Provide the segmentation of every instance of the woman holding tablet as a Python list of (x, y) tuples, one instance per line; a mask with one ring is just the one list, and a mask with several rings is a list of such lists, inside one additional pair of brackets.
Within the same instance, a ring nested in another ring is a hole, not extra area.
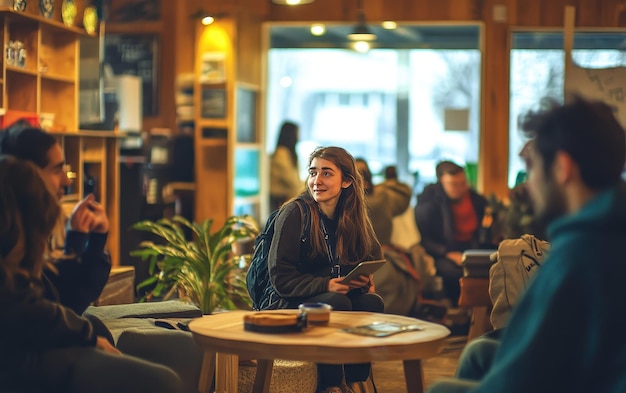
[[(337, 311), (359, 311), (384, 312), (383, 298), (374, 293), (375, 288), (371, 275), (360, 275), (348, 282), (343, 282), (343, 277), (360, 262), (383, 259), (381, 247), (377, 240), (367, 213), (362, 179), (356, 168), (355, 160), (345, 149), (337, 147), (323, 147), (315, 150), (310, 156), (306, 190), (298, 196), (309, 213), (304, 215), (298, 203), (292, 200), (283, 205), (277, 217), (268, 259), (268, 265), (271, 290), (281, 299), (279, 303), (281, 308), (297, 308), (300, 303), (320, 302), (329, 304)], [(370, 364), (352, 365), (318, 365), (319, 389), (326, 393), (339, 393), (354, 392), (346, 385), (366, 380), (370, 370)], [(301, 220), (308, 218), (310, 231), (301, 235), (304, 224)]]

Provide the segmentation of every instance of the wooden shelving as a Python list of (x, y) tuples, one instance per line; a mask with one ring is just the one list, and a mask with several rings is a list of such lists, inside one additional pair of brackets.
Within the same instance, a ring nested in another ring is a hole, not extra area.
[[(26, 12), (16, 12), (7, 7), (0, 7), (0, 36), (4, 50), (0, 59), (1, 92), (0, 104), (5, 116), (38, 118), (43, 113), (55, 114), (53, 124), (50, 129), (63, 149), (67, 163), (76, 174), (70, 195), (63, 198), (63, 205), (68, 210), (93, 187), (99, 201), (104, 206), (110, 221), (108, 248), (114, 265), (119, 265), (119, 191), (118, 140), (126, 134), (108, 131), (80, 131), (78, 127), (78, 83), (80, 51), (79, 37), (86, 34), (84, 29), (74, 26), (64, 26), (56, 12), (51, 20), (38, 15), (38, 7), (29, 5)], [(11, 42), (19, 41), (25, 52), (25, 56), (8, 59), (6, 50)], [(83, 2), (78, 2), (79, 9), (84, 6)]]
[(261, 209), (261, 163), (263, 159), (259, 112), (260, 72), (249, 59), (261, 56), (261, 39), (251, 42), (245, 33), (247, 28), (257, 32), (261, 29), (260, 21), (249, 19), (250, 15), (235, 14), (230, 18), (223, 18), (208, 26), (197, 25), (195, 60), (196, 79), (194, 87), (195, 131), (195, 173), (196, 179), (195, 216), (197, 220), (212, 218), (219, 224), (232, 214), (251, 213), (259, 220)]

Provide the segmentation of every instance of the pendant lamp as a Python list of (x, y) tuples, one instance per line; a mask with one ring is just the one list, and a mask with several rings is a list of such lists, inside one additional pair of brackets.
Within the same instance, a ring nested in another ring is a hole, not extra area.
[(297, 5), (313, 3), (315, 1), (313, 0), (272, 0), (272, 3), (282, 5)]
[(371, 32), (369, 28), (366, 23), (365, 16), (363, 8), (362, 0), (358, 1), (357, 19), (357, 23), (351, 33), (347, 35), (347, 38), (352, 41), (373, 41), (377, 38), (375, 34)]

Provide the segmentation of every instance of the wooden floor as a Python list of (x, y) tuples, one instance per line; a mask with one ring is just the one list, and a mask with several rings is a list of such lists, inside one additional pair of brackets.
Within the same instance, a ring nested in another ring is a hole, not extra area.
[[(424, 374), (426, 386), (429, 386), (433, 382), (445, 377), (452, 377), (456, 369), (458, 359), (466, 342), (466, 336), (453, 336), (448, 339), (448, 343), (445, 349), (439, 356), (423, 361)], [(389, 362), (375, 362), (372, 367), (374, 378), (378, 393), (393, 393), (406, 392), (406, 386), (401, 361), (391, 361)]]

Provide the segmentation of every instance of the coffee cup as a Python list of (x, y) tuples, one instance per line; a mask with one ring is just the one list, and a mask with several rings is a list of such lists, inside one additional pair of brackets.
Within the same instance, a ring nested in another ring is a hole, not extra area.
[(333, 308), (329, 304), (318, 302), (312, 302), (310, 303), (303, 303), (299, 305), (299, 309), (302, 314), (306, 314), (307, 324), (316, 326), (328, 325), (330, 317), (330, 312)]

